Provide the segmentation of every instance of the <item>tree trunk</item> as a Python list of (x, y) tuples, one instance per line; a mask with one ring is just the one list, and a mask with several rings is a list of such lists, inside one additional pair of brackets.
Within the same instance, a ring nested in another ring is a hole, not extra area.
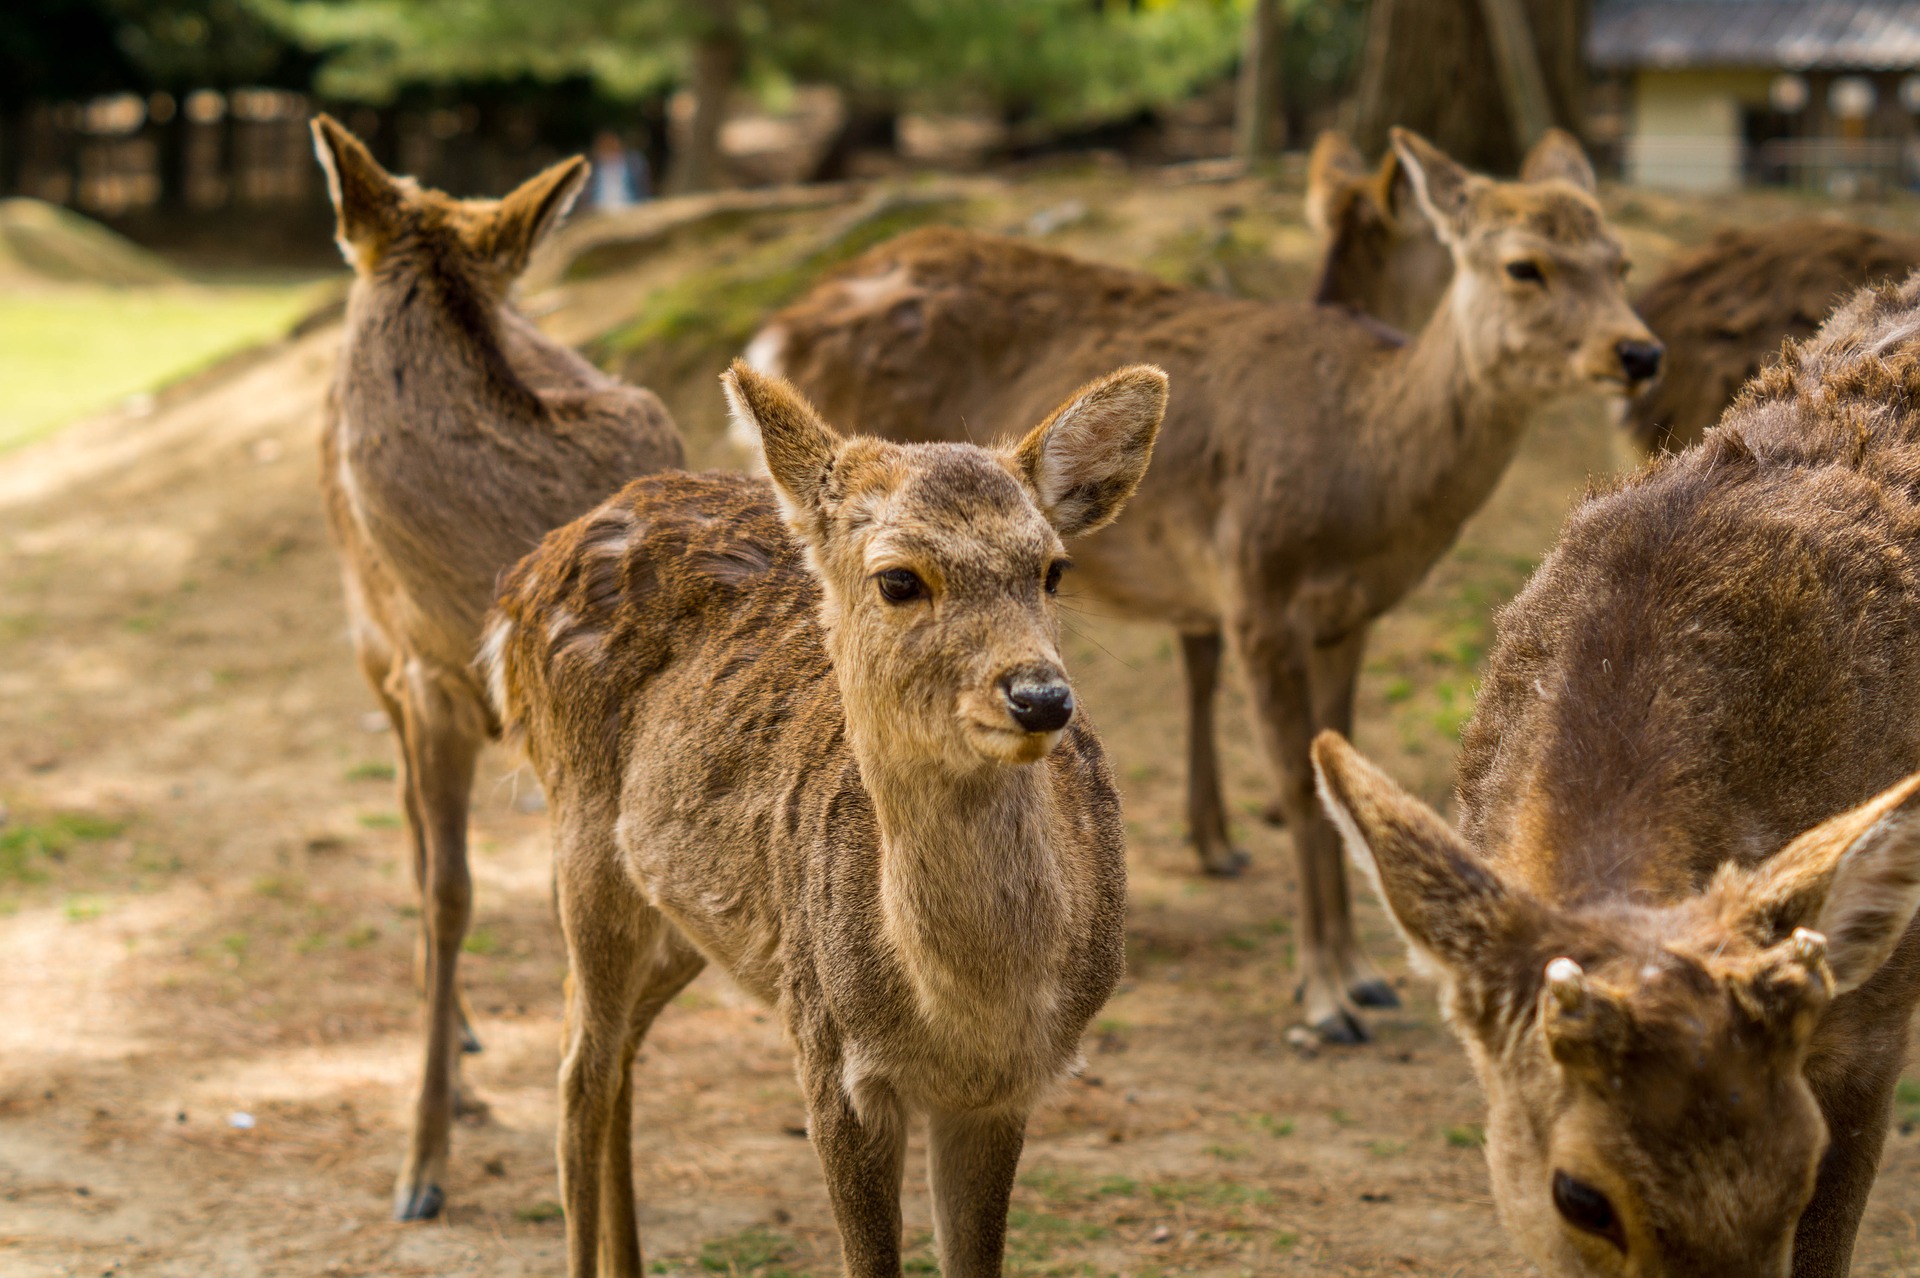
[(853, 157), (861, 150), (882, 150), (897, 154), (899, 112), (898, 105), (893, 100), (848, 93), (845, 107), (845, 116), (829, 146), (809, 176), (809, 180), (817, 182), (840, 181), (850, 177)]
[[(1357, 93), (1356, 141), (1371, 154), (1385, 147), (1387, 128), (1398, 124), (1419, 132), (1470, 167), (1508, 174), (1517, 168), (1527, 145), (1548, 124), (1583, 133), (1586, 87), (1582, 44), (1587, 24), (1588, 0), (1373, 0)], [(1512, 18), (1499, 26), (1509, 56), (1498, 57), (1487, 17), (1490, 12)]]
[(735, 32), (717, 30), (702, 38), (695, 47), (690, 87), (694, 97), (695, 109), (686, 143), (673, 161), (668, 186), (670, 194), (684, 194), (714, 189), (721, 176), (720, 131), (725, 118), (729, 96), (744, 66), (744, 51)]
[(1236, 114), (1236, 152), (1251, 165), (1277, 155), (1285, 142), (1285, 107), (1283, 87), (1283, 42), (1285, 16), (1281, 0), (1255, 0), (1249, 12), (1239, 81)]

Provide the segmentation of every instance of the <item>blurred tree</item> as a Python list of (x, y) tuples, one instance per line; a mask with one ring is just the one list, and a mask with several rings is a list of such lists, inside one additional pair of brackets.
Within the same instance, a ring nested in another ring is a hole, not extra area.
[(1247, 18), (1236, 105), (1236, 150), (1250, 165), (1276, 155), (1285, 141), (1284, 60), (1283, 34), (1287, 23), (1281, 0), (1252, 0)]
[(634, 100), (676, 85), (691, 89), (696, 104), (686, 139), (668, 177), (671, 190), (700, 190), (717, 180), (719, 129), (731, 89), (805, 80), (835, 84), (849, 95), (849, 127), (869, 129), (900, 109), (988, 108), (1013, 121), (1077, 124), (1117, 117), (1177, 99), (1232, 66), (1245, 0), (670, 0), (246, 0), (247, 4), (325, 56), (318, 87), (327, 95), (384, 101), (406, 83), (587, 76), (608, 94)]
[(1556, 124), (1577, 134), (1582, 133), (1586, 84), (1581, 45), (1587, 25), (1588, 0), (1373, 0), (1357, 94), (1357, 142), (1370, 151), (1385, 147), (1387, 128), (1397, 124), (1417, 130), (1469, 166), (1500, 172), (1513, 172), (1528, 145), (1545, 125)]

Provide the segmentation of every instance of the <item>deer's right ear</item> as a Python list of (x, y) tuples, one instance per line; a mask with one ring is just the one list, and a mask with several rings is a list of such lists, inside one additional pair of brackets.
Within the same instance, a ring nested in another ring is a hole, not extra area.
[(1312, 754), (1320, 797), (1356, 865), (1368, 877), (1408, 941), (1416, 959), (1444, 978), (1458, 977), (1483, 968), (1531, 911), (1429, 806), (1404, 791), (1335, 732), (1323, 731), (1313, 743)]
[(1443, 241), (1453, 242), (1464, 235), (1468, 216), (1473, 175), (1423, 138), (1406, 129), (1395, 127), (1390, 132), (1391, 143), (1420, 207)]
[(1324, 238), (1334, 230), (1336, 210), (1346, 192), (1366, 181), (1369, 177), (1363, 157), (1344, 133), (1330, 129), (1322, 132), (1316, 140), (1308, 161), (1305, 207), (1305, 216), (1312, 229)]
[(359, 139), (327, 114), (317, 115), (311, 123), (316, 154), (326, 175), (329, 193), (337, 215), (336, 238), (348, 263), (362, 270), (371, 269), (396, 229), (403, 202), (401, 191), (393, 178), (382, 169)]
[(1167, 402), (1168, 378), (1162, 370), (1149, 364), (1126, 367), (1084, 386), (1013, 448), (1009, 460), (1027, 481), (1042, 512), (1062, 537), (1071, 537), (1097, 529), (1114, 519), (1145, 475)]
[(751, 432), (759, 436), (770, 476), (790, 525), (802, 536), (809, 536), (821, 526), (821, 506), (842, 438), (825, 423), (813, 407), (788, 381), (758, 372), (738, 358), (721, 378), (733, 420), (740, 432)]

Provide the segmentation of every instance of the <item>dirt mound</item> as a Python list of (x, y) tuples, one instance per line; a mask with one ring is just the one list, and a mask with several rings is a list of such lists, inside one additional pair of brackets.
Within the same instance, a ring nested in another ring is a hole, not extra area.
[(1920, 238), (1824, 218), (1801, 218), (1760, 227), (1723, 231), (1705, 246), (1679, 259), (1640, 296), (1635, 308), (1668, 346), (1667, 368), (1660, 383), (1631, 406), (1626, 425), (1642, 448), (1679, 450), (1698, 439), (1717, 420), (1733, 393), (1790, 339), (1811, 336), (1836, 301), (1867, 282), (1903, 278), (1920, 263)]
[(145, 286), (179, 282), (180, 277), (164, 260), (92, 220), (57, 205), (27, 198), (0, 200), (0, 283), (85, 283), (118, 286)]

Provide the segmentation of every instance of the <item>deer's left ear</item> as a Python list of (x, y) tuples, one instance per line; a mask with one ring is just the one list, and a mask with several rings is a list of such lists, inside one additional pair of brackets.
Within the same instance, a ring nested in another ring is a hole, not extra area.
[(1591, 164), (1579, 142), (1573, 135), (1559, 128), (1548, 129), (1527, 153), (1520, 171), (1520, 179), (1525, 182), (1537, 182), (1555, 179), (1563, 180), (1591, 194), (1597, 190), (1597, 180)]
[(1844, 993), (1868, 981), (1891, 956), (1920, 908), (1920, 776), (1917, 772), (1872, 799), (1803, 833), (1774, 856), (1751, 871), (1723, 871), (1714, 888), (1728, 899), (1738, 922), (1768, 944), (1785, 940), (1799, 926), (1824, 934), (1836, 993)]
[(721, 379), (735, 425), (759, 436), (778, 500), (793, 532), (812, 545), (823, 530), (822, 502), (842, 438), (825, 423), (810, 403), (786, 380), (758, 372), (737, 358)]
[(1043, 513), (1063, 538), (1089, 532), (1111, 521), (1144, 478), (1167, 402), (1168, 380), (1164, 371), (1148, 364), (1125, 367), (1083, 387), (1005, 455), (1016, 471), (1027, 480)]
[(590, 171), (585, 158), (576, 156), (549, 167), (504, 197), (486, 224), (484, 234), (484, 250), (497, 261), (504, 275), (512, 279), (524, 270), (536, 246), (559, 225), (585, 185)]

